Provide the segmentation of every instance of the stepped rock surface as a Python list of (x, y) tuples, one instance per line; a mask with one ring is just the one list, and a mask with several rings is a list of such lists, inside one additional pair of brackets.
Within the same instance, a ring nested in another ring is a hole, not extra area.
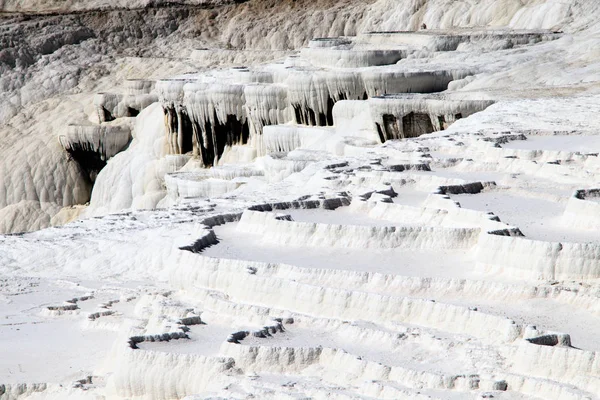
[(594, 0), (176, 0), (0, 0), (0, 400), (73, 399), (556, 399), (600, 399), (600, 156), (600, 3)]

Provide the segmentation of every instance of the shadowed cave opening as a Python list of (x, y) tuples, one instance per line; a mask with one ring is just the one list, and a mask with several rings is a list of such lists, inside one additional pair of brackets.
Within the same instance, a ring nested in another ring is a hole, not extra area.
[(115, 120), (115, 118), (110, 111), (103, 107), (101, 107), (100, 112), (100, 118), (101, 122), (109, 122)]
[(107, 162), (101, 156), (98, 152), (84, 145), (77, 143), (73, 143), (70, 148), (65, 150), (69, 153), (69, 158), (77, 162), (85, 172), (90, 182), (94, 183), (99, 172), (105, 167)]
[[(193, 151), (193, 147), (194, 125), (185, 110), (181, 110), (178, 114), (174, 106), (163, 106), (163, 110), (169, 134), (171, 138), (171, 152), (183, 154)], [(178, 134), (181, 130), (181, 135)]]
[[(109, 110), (102, 106), (99, 110), (99, 117), (102, 123), (103, 122), (108, 122), (113, 121), (117, 119)], [(128, 111), (123, 115), (121, 116), (128, 117), (136, 117), (141, 111), (142, 110), (138, 109), (128, 106), (126, 110)]]
[(429, 115), (424, 113), (416, 113), (412, 112), (402, 117), (402, 137), (407, 138), (411, 138), (418, 137), (424, 134), (434, 132), (434, 128)]
[[(294, 111), (295, 123), (302, 125), (315, 126), (334, 126), (333, 113), (333, 107), (337, 101), (348, 100), (346, 93), (341, 92), (337, 94), (337, 100), (328, 95), (326, 112), (320, 112), (318, 113), (310, 107), (305, 104), (293, 103), (292, 107)], [(356, 96), (356, 100), (365, 100), (369, 98), (365, 91), (361, 96)]]
[(84, 176), (93, 184), (98, 174), (106, 165), (109, 159), (128, 147), (131, 139), (131, 133), (129, 128), (120, 126), (68, 125), (64, 134), (58, 136), (58, 141), (68, 156), (69, 161), (73, 161), (77, 163), (84, 172)]
[(131, 107), (128, 107), (127, 110), (128, 116), (132, 117), (136, 117), (140, 112), (141, 111)]
[(438, 127), (434, 126), (432, 116), (426, 113), (421, 113), (411, 112), (402, 117), (401, 126), (399, 120), (395, 115), (389, 114), (382, 114), (382, 120), (383, 124), (376, 123), (377, 132), (382, 143), (386, 140), (408, 138), (415, 138), (425, 134), (432, 133), (437, 131), (446, 129), (455, 121), (462, 118), (462, 113), (458, 113), (448, 119), (443, 115), (437, 116)]
[[(216, 159), (220, 158), (224, 152), (226, 146), (232, 146), (238, 144), (247, 144), (249, 137), (249, 126), (247, 121), (239, 121), (236, 115), (228, 114), (224, 123), (220, 122), (215, 109), (213, 116), (214, 126), (208, 118), (204, 123), (204, 129), (198, 129), (200, 124), (195, 124), (195, 129), (196, 139), (200, 149), (205, 166), (212, 166)], [(206, 135), (207, 141), (203, 140)]]
[[(180, 114), (181, 130), (182, 133), (179, 145), (181, 153), (184, 154), (193, 151), (193, 124), (186, 111), (182, 110)], [(178, 131), (178, 127), (177, 129), (174, 131)]]
[(226, 146), (245, 144), (249, 141), (250, 134), (248, 120), (239, 120), (236, 115), (228, 114), (222, 123), (219, 119), (216, 110), (213, 110), (212, 118), (196, 121), (189, 116), (186, 110), (181, 110), (178, 114), (173, 106), (164, 106), (163, 108), (171, 141), (171, 151), (175, 154), (185, 154), (191, 152), (196, 152), (200, 155), (205, 166), (212, 166), (216, 160), (222, 156)]

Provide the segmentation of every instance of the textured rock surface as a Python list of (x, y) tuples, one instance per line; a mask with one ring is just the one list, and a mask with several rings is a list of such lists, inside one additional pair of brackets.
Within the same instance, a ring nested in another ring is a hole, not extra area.
[(406, 399), (594, 399), (600, 391), (599, 343), (600, 233), (597, 228), (600, 126), (600, 10), (596, 1), (488, 0), (259, 1), (233, 2), (87, 2), (73, 1), (0, 1), (0, 232), (17, 233), (0, 237), (0, 399)]
[[(56, 141), (57, 136), (65, 135), (69, 125), (86, 123), (89, 115), (93, 122), (98, 123), (90, 111), (95, 93), (114, 89), (121, 92), (126, 78), (158, 78), (180, 73), (197, 71), (196, 61), (186, 59), (194, 49), (227, 47), (250, 50), (288, 50), (301, 46), (314, 36), (333, 34), (354, 34), (361, 14), (352, 10), (364, 10), (365, 4), (356, 4), (349, 8), (343, 3), (255, 1), (246, 3), (194, 1), (186, 2), (145, 2), (31, 1), (5, 1), (0, 4), (0, 9), (7, 12), (0, 21), (0, 142), (2, 156), (0, 208), (18, 203), (23, 200), (48, 202), (60, 207), (86, 203), (90, 197), (91, 187), (87, 173), (66, 158)], [(307, 23), (292, 29), (279, 29), (282, 22), (289, 17), (289, 21), (308, 18)], [(27, 157), (35, 157), (36, 163), (23, 163), (24, 154), (15, 148), (35, 147), (35, 151), (27, 151)], [(11, 224), (11, 232), (31, 230), (25, 221), (21, 224)], [(250, 56), (250, 63), (258, 56), (265, 61), (265, 51)], [(222, 61), (219, 55), (206, 61), (213, 64)], [(269, 56), (267, 51), (266, 60), (282, 55), (278, 51)], [(320, 23), (325, 15), (333, 26)], [(22, 142), (13, 138), (27, 136)], [(33, 156), (36, 150), (44, 156)], [(41, 12), (52, 15), (36, 15)]]

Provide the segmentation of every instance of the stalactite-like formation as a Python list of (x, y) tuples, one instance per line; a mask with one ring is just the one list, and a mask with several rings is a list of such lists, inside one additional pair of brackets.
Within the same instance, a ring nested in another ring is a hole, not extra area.
[(59, 136), (59, 141), (64, 149), (69, 153), (70, 157), (80, 164), (83, 169), (87, 172), (91, 181), (94, 182), (98, 173), (106, 164), (107, 160), (123, 150), (128, 144), (131, 138), (131, 133), (128, 128), (117, 126), (84, 126), (72, 125), (67, 127), (65, 134)]
[(456, 98), (446, 97), (439, 95), (389, 95), (376, 97), (369, 100), (371, 115), (375, 124), (381, 143), (389, 140), (416, 137), (445, 129), (457, 120), (483, 110), (495, 102), (487, 99)]
[[(185, 79), (161, 80), (155, 86), (165, 114), (165, 123), (168, 134), (169, 152), (173, 154), (191, 153), (200, 158), (203, 165), (211, 166), (218, 162), (227, 147), (248, 143), (255, 149), (257, 155), (265, 154), (262, 131), (266, 125), (277, 125), (293, 122), (300, 125), (315, 126), (334, 126), (333, 111), (334, 105), (340, 100), (365, 100), (370, 97), (388, 93), (438, 92), (446, 89), (450, 81), (466, 76), (469, 71), (416, 71), (400, 72), (394, 69), (379, 68), (367, 70), (352, 69), (344, 70), (318, 70), (313, 68), (293, 67), (271, 71), (255, 71), (242, 66), (225, 71), (217, 71), (210, 77), (192, 77)], [(384, 141), (391, 138), (404, 137), (402, 133), (405, 129), (411, 137), (439, 129), (439, 120), (428, 125), (422, 115), (407, 119), (403, 114), (396, 118), (407, 128), (400, 127), (391, 117), (378, 125), (380, 140)], [(146, 87), (141, 82), (129, 85)], [(444, 121), (452, 121), (451, 117), (445, 117)], [(450, 114), (459, 114), (460, 110)], [(395, 115), (391, 110), (388, 115)]]
[(249, 143), (250, 130), (245, 107), (244, 86), (231, 84), (210, 84), (197, 82), (177, 81), (161, 81), (157, 87), (160, 94), (164, 112), (169, 144), (169, 151), (173, 154), (184, 154), (190, 152), (199, 157), (202, 163), (207, 166), (213, 165), (217, 162), (227, 146)]

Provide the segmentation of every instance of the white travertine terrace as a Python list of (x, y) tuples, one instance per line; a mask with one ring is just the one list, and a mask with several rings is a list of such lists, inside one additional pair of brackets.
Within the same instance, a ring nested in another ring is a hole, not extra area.
[(65, 135), (59, 137), (59, 141), (65, 150), (70, 153), (85, 152), (96, 153), (101, 161), (106, 161), (124, 149), (130, 141), (131, 137), (130, 130), (126, 127), (116, 126), (72, 125), (68, 127)]
[(597, 130), (600, 125), (600, 5), (594, 0), (339, 0), (157, 1), (0, 0), (0, 247), (0, 400), (344, 399), (595, 399), (600, 397), (600, 230), (600, 141)]
[[(296, 68), (284, 68), (273, 66), (272, 71), (250, 70), (244, 67), (234, 69), (228, 74), (216, 73), (211, 76), (200, 76), (158, 81), (156, 89), (164, 109), (169, 139), (169, 150), (171, 154), (183, 154), (190, 152), (199, 157), (200, 162), (208, 166), (217, 164), (225, 149), (238, 144), (247, 144), (255, 150), (258, 156), (265, 154), (263, 127), (282, 124), (293, 121), (298, 124), (313, 126), (334, 126), (333, 109), (336, 103), (343, 100), (365, 100), (369, 97), (383, 95), (388, 93), (437, 92), (446, 89), (451, 81), (469, 75), (466, 71), (447, 71), (443, 70), (425, 71), (396, 71), (392, 69), (338, 70), (327, 70)], [(438, 101), (434, 98), (430, 101), (407, 97), (405, 109), (421, 112), (424, 107), (431, 111), (432, 127), (426, 133), (441, 129), (455, 120), (456, 116), (462, 112), (467, 116), (488, 106), (492, 101), (466, 102)], [(387, 132), (379, 135), (381, 141), (394, 138), (403, 137), (401, 132), (397, 134)], [(442, 127), (438, 122), (447, 115)], [(396, 104), (390, 101), (390, 108)]]

